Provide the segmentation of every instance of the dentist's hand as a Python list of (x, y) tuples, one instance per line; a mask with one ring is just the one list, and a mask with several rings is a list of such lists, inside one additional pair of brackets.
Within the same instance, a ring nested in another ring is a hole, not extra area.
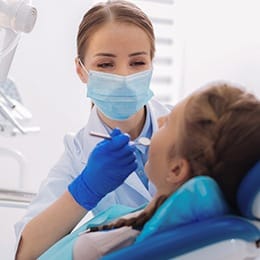
[(123, 135), (119, 129), (114, 129), (111, 134), (112, 140), (104, 140), (96, 145), (89, 157), (87, 165), (82, 172), (68, 187), (69, 191), (75, 200), (83, 207), (88, 210), (90, 210), (95, 207), (100, 200), (107, 194), (115, 189), (122, 184), (127, 177), (137, 168), (136, 158), (134, 152), (134, 147), (129, 145), (130, 137), (124, 133)]

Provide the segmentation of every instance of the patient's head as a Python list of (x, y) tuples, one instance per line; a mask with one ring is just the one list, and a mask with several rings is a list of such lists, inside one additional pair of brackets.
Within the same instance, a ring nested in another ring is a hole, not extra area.
[(130, 226), (140, 229), (146, 223), (165, 199), (187, 180), (195, 176), (202, 175), (208, 175), (214, 178), (218, 182), (224, 193), (229, 204), (235, 209), (237, 209), (235, 201), (236, 192), (239, 184), (246, 173), (260, 158), (260, 101), (252, 95), (228, 83), (213, 83), (194, 93), (176, 106), (172, 112), (166, 117), (161, 118), (159, 123), (160, 129), (153, 135), (149, 152), (149, 157), (145, 167), (146, 172), (151, 180), (155, 185), (157, 189), (157, 196), (153, 204), (140, 214), (129, 219), (120, 219), (107, 225), (91, 228), (92, 231)]
[(212, 83), (212, 84), (194, 93), (176, 106), (172, 112), (166, 117), (161, 119), (161, 126), (158, 132), (153, 136), (150, 150), (149, 159), (146, 165), (146, 170), (149, 177), (156, 186), (159, 194), (169, 194), (176, 190), (181, 184), (193, 176), (202, 175), (208, 175), (214, 178), (218, 182), (231, 206), (235, 208), (235, 197), (238, 186), (245, 174), (260, 158), (260, 101), (252, 95), (228, 83)]

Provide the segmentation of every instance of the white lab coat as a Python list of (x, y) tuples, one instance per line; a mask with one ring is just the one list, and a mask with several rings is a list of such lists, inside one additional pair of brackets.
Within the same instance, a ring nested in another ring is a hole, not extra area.
[[(25, 216), (15, 225), (15, 229), (18, 243), (22, 231), (25, 225), (34, 217), (46, 208), (65, 192), (68, 186), (82, 171), (86, 165), (90, 153), (98, 142), (100, 142), (100, 139), (89, 135), (90, 130), (102, 133), (107, 133), (97, 114), (96, 108), (94, 107), (91, 112), (87, 125), (75, 135), (66, 135), (64, 139), (65, 150), (59, 161), (57, 163), (51, 170), (48, 176), (42, 183), (38, 194), (29, 207)], [(123, 184), (114, 191), (108, 194), (101, 200), (93, 211), (94, 214), (104, 210), (114, 204), (121, 204), (133, 207), (137, 207), (150, 201), (155, 192), (154, 186), (149, 182), (149, 190), (147, 190), (134, 171)], [(168, 114), (169, 109), (164, 106), (154, 99), (153, 99), (147, 104), (151, 114), (151, 120), (153, 132), (158, 129), (157, 122), (158, 117)]]

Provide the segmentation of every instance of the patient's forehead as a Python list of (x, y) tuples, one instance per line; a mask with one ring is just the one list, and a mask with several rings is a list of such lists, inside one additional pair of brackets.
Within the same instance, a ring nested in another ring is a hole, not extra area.
[(185, 112), (190, 100), (190, 96), (189, 96), (177, 103), (169, 114), (168, 116), (175, 119), (176, 121), (177, 117), (179, 121), (181, 119), (185, 116)]

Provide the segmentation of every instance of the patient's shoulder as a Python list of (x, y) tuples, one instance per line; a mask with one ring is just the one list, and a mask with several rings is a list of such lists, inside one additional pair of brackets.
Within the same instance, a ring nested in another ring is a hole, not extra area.
[(135, 240), (136, 237), (140, 232), (129, 227), (123, 227), (107, 231), (101, 231), (95, 232), (85, 233), (79, 236), (74, 245), (73, 252), (73, 260), (94, 259), (98, 259), (108, 253), (119, 249), (132, 244)]

